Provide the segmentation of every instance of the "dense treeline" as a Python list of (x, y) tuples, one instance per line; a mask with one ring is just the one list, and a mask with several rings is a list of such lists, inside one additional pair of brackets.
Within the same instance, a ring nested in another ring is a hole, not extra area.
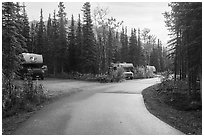
[(26, 12), (25, 11), (25, 6), (18, 3), (6, 2), (2, 4), (2, 64), (2, 118), (18, 113), (17, 112), (24, 110), (29, 111), (33, 110), (33, 106), (35, 106), (44, 101), (46, 96), (44, 94), (42, 86), (33, 83), (33, 81), (31, 80), (24, 81), (23, 86), (19, 86), (22, 84), (18, 84), (13, 80), (16, 78), (18, 71), (21, 67), (22, 60), (18, 55), (23, 52), (28, 52), (28, 49), (32, 48), (30, 33), (30, 28)]
[(25, 4), (21, 5), (19, 3), (5, 2), (4, 1), (2, 10), (3, 14), (3, 70), (3, 74), (7, 77), (12, 77), (6, 75), (14, 75), (19, 68), (20, 61), (18, 55), (23, 52), (42, 54), (44, 58), (44, 64), (48, 65), (49, 74), (54, 74), (52, 75), (74, 72), (99, 74), (108, 72), (111, 63), (122, 62), (132, 62), (134, 66), (151, 65), (157, 66), (156, 67), (159, 72), (168, 68), (164, 60), (167, 53), (167, 49), (163, 48), (161, 42), (156, 43), (156, 36), (149, 34), (150, 30), (144, 28), (141, 32), (140, 29), (133, 28), (129, 37), (127, 33), (127, 28), (122, 25), (124, 21), (117, 21), (114, 17), (109, 18), (105, 17), (108, 13), (106, 9), (98, 7), (94, 10), (93, 17), (91, 14), (91, 6), (89, 2), (84, 3), (83, 8), (82, 6), (83, 17), (79, 14), (77, 18), (72, 15), (69, 21), (65, 11), (64, 3), (60, 2), (58, 5), (58, 11), (53, 11), (52, 16), (50, 13), (47, 20), (43, 18), (43, 8), (39, 13), (39, 21), (33, 21), (29, 22), (25, 8)]
[(29, 36), (25, 30), (26, 26), (23, 25), (29, 25), (24, 23), (25, 19), (20, 13), (19, 15), (20, 8), (21, 8), (17, 2), (17, 4), (11, 3), (7, 2), (9, 3), (3, 3), (2, 8), (2, 53), (2, 65), (3, 63), (2, 69), (3, 73), (7, 78), (12, 79), (16, 70), (16, 68), (19, 68), (20, 61), (17, 55), (25, 51), (26, 43), (26, 37)]
[(173, 2), (168, 5), (172, 8), (171, 12), (166, 12), (164, 15), (166, 19), (166, 24), (169, 29), (171, 33), (172, 38), (169, 42), (169, 46), (171, 47), (171, 51), (170, 56), (174, 61), (174, 73), (175, 81), (177, 78), (175, 77), (177, 77), (182, 80), (187, 80), (188, 82), (189, 93), (192, 94), (196, 93), (198, 87), (195, 85), (197, 85), (197, 81), (200, 80), (200, 84), (201, 86), (202, 72), (202, 3), (200, 2), (183, 2), (181, 3), (177, 2)]

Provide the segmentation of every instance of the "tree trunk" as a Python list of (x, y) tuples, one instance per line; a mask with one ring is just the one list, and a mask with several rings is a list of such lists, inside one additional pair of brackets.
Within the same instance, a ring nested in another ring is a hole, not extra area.
[(201, 97), (200, 95), (201, 98), (201, 102), (202, 100), (202, 70), (199, 74), (200, 84), (200, 93)]
[(56, 75), (56, 61), (54, 61), (53, 66), (53, 73), (55, 77)]

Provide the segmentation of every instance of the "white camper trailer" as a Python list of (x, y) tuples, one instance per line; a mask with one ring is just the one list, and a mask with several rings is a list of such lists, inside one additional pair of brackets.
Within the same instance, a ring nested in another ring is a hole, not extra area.
[(44, 79), (44, 74), (47, 69), (47, 66), (43, 65), (43, 56), (38, 54), (28, 53), (23, 53), (20, 55), (22, 58), (22, 70), (20, 71), (22, 78), (24, 78), (28, 75), (32, 77), (33, 78), (37, 78)]
[(124, 72), (123, 74), (126, 79), (133, 79), (134, 75), (133, 76), (133, 71), (134, 67), (132, 63), (113, 63), (112, 66), (114, 71), (116, 71), (121, 68), (123, 68)]

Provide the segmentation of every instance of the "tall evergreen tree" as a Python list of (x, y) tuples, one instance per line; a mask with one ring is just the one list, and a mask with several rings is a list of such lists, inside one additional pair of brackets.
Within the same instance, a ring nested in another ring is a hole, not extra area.
[(107, 56), (108, 58), (108, 66), (112, 65), (110, 64), (113, 63), (113, 33), (111, 28), (109, 28), (108, 41), (108, 49), (107, 47), (108, 52)]
[(42, 54), (43, 54), (43, 53), (46, 48), (44, 47), (45, 45), (45, 27), (43, 19), (43, 12), (41, 8), (40, 17), (40, 22), (38, 24), (37, 39), (37, 44), (35, 49), (35, 53)]
[(176, 77), (178, 73), (182, 79), (188, 78), (189, 89), (189, 93), (196, 93), (197, 89), (196, 88), (196, 83), (197, 79), (202, 79), (201, 75), (202, 73), (201, 69), (202, 67), (202, 3), (200, 2), (183, 2), (181, 3), (177, 2), (173, 2), (168, 5), (172, 8), (172, 12), (166, 12), (164, 15), (166, 19), (166, 24), (173, 37), (172, 38), (169, 42), (169, 46), (173, 49), (170, 50), (172, 51), (170, 55), (174, 60), (174, 71), (175, 79), (176, 81)]
[(127, 29), (122, 28), (122, 31), (120, 36), (120, 40), (122, 45), (121, 50), (121, 62), (127, 62), (128, 60), (128, 50), (127, 35), (127, 31), (126, 33)]
[(120, 53), (120, 46), (119, 48), (120, 42), (119, 37), (119, 33), (117, 30), (114, 38), (114, 41), (113, 52), (114, 50), (113, 55), (113, 61), (114, 63), (119, 62), (120, 62), (121, 58), (120, 60), (121, 57), (121, 53), (120, 55), (121, 51)]
[(75, 31), (74, 18), (72, 14), (71, 22), (71, 26), (69, 28), (68, 38), (69, 42), (69, 62), (70, 70), (72, 71), (76, 71), (76, 67), (78, 62), (77, 63), (76, 57), (77, 59), (76, 55), (76, 51), (77, 53), (76, 48), (76, 40)]
[(31, 43), (30, 32), (30, 28), (28, 18), (25, 7), (25, 6), (23, 2), (23, 6), (22, 19), (23, 24), (22, 27), (22, 35), (26, 40), (26, 47), (29, 53), (30, 51), (31, 53), (32, 48), (31, 47)]
[(68, 60), (68, 59), (66, 58), (68, 53), (67, 51), (68, 49), (68, 45), (67, 41), (68, 43), (67, 34), (67, 20), (65, 11), (65, 7), (63, 2), (59, 2), (58, 8), (59, 8), (58, 14), (57, 15), (59, 18), (59, 32), (58, 45), (58, 49), (59, 49), (57, 54), (57, 58), (58, 58), (60, 64), (59, 65), (59, 70), (61, 73), (64, 72), (65, 65)]
[(139, 65), (138, 62), (139, 64), (138, 59), (139, 59), (138, 56), (139, 58), (138, 53), (137, 42), (136, 31), (137, 30), (133, 29), (131, 31), (130, 41), (129, 39), (129, 55), (128, 53), (129, 57), (129, 62), (133, 63), (134, 66), (138, 66)]
[(126, 56), (125, 54), (125, 60), (124, 58), (125, 62), (128, 62), (128, 58), (129, 60), (128, 55), (129, 47), (128, 38), (127, 31), (127, 27), (126, 25), (125, 30), (124, 40), (125, 48), (125, 52)]
[(49, 14), (49, 15), (46, 27), (46, 46), (47, 50), (46, 48), (46, 53), (44, 58), (46, 59), (45, 62), (47, 65), (49, 69), (48, 70), (49, 73), (52, 73), (53, 71), (53, 59), (52, 61), (53, 53), (52, 55), (53, 51), (52, 53), (53, 47), (53, 41), (52, 37), (53, 39), (53, 33), (52, 35), (53, 31), (52, 23), (51, 14)]
[[(24, 18), (22, 14), (22, 4), (21, 6), (19, 2), (16, 2), (15, 6), (16, 4), (16, 23), (20, 25), (17, 26), (17, 31), (20, 35), (21, 33), (22, 39), (23, 40), (18, 42), (20, 42), (22, 47), (24, 50), (23, 52), (27, 52), (27, 48), (26, 41), (27, 39), (23, 36), (24, 22), (23, 23)], [(21, 39), (20, 37), (19, 40)]]
[(76, 57), (77, 67), (77, 71), (81, 72), (81, 67), (83, 62), (82, 61), (82, 51), (83, 41), (82, 26), (80, 17), (80, 13), (78, 16), (78, 20), (76, 32)]
[(25, 45), (25, 39), (21, 34), (18, 29), (22, 27), (20, 23), (16, 20), (19, 13), (18, 14), (19, 11), (17, 6), (18, 5), (12, 2), (3, 2), (2, 5), (2, 67), (3, 75), (7, 78), (11, 80), (13, 79), (16, 73), (20, 66), (20, 61), (19, 54), (23, 52), (24, 49), (23, 49), (21, 44), (24, 43)]
[(59, 53), (58, 45), (59, 33), (59, 29), (58, 25), (59, 25), (57, 20), (56, 17), (56, 13), (54, 9), (52, 24), (52, 40), (53, 44), (52, 51), (51, 50), (53, 57), (52, 55), (53, 65), (53, 74), (56, 75), (57, 73), (58, 63), (57, 58), (58, 60), (58, 51)]
[(150, 65), (155, 66), (156, 69), (159, 73), (161, 71), (160, 60), (159, 53), (160, 55), (159, 51), (160, 52), (159, 40), (158, 38), (158, 42), (157, 46), (155, 46), (153, 47), (153, 51), (151, 52), (150, 59)]
[(158, 39), (158, 54), (160, 69), (159, 67), (159, 72), (163, 72), (164, 70), (164, 59), (165, 57), (163, 55), (163, 50), (161, 41)]
[(84, 14), (83, 21), (83, 48), (82, 46), (83, 52), (82, 50), (83, 59), (84, 67), (83, 65), (84, 71), (84, 72), (89, 73), (96, 73), (97, 70), (96, 65), (96, 48), (94, 35), (93, 30), (93, 26), (91, 16), (91, 10), (90, 8), (91, 6), (89, 2), (85, 2), (87, 3), (84, 3), (83, 8), (82, 10)]
[(34, 53), (35, 49), (37, 46), (36, 47), (37, 43), (36, 45), (37, 41), (36, 38), (37, 40), (37, 27), (38, 29), (37, 24), (33, 23), (31, 23), (30, 34), (31, 41), (30, 42), (30, 47), (28, 47), (28, 51), (32, 53)]
[(47, 30), (46, 28), (48, 40), (51, 41), (52, 37), (52, 22), (51, 15), (50, 13), (48, 18), (47, 25)]
[(137, 48), (137, 52), (138, 58), (137, 56), (138, 60), (138, 65), (146, 65), (145, 62), (144, 54), (143, 53), (144, 51), (142, 49), (142, 45), (140, 35), (140, 29), (138, 29), (138, 35)]

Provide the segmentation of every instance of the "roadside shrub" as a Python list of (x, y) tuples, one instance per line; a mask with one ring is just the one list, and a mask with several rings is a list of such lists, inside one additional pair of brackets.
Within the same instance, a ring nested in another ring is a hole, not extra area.
[(191, 94), (189, 94), (188, 85), (187, 81), (181, 80), (173, 81), (175, 80), (166, 79), (168, 80), (162, 81), (161, 85), (160, 83), (157, 90), (156, 90), (158, 95), (160, 96), (162, 101), (166, 104), (175, 108), (179, 110), (193, 110), (200, 109), (202, 108), (202, 104), (200, 99), (196, 100), (195, 100)]
[(140, 66), (141, 67), (137, 66), (139, 67), (135, 67), (134, 70), (134, 79), (136, 79), (145, 78), (146, 76), (145, 68)]
[(119, 82), (125, 79), (124, 73), (124, 69), (121, 67), (116, 70), (118, 71), (112, 71), (110, 74), (111, 82)]
[(162, 73), (161, 74), (161, 82), (163, 82), (167, 80), (172, 80), (170, 76), (172, 76), (170, 74), (172, 73), (170, 71), (166, 71)]
[(3, 76), (2, 87), (2, 116), (5, 117), (13, 115), (21, 111), (33, 111), (37, 105), (38, 105), (44, 102), (47, 98), (44, 92), (43, 86), (37, 83), (33, 83), (32, 78), (29, 78), (25, 79), (22, 86), (15, 84), (14, 85), (14, 80), (8, 79), (4, 77)]
[(72, 79), (82, 80), (89, 81), (98, 81), (102, 83), (114, 82), (118, 82), (123, 80), (124, 78), (124, 74), (123, 76), (124, 70), (122, 68), (115, 71), (110, 72), (110, 74), (106, 73), (107, 74), (97, 74), (95, 75), (90, 73), (84, 74), (82, 74), (78, 72), (63, 73), (59, 74), (56, 75), (57, 78)]
[(146, 69), (145, 74), (146, 79), (147, 78), (151, 78), (155, 77), (155, 75), (153, 71), (151, 70)]
[(23, 91), (20, 87), (13, 84), (13, 80), (9, 79), (8, 79), (4, 77), (2, 81), (2, 116), (4, 117), (8, 115), (13, 115), (11, 114), (16, 113), (16, 109), (20, 108), (19, 107), (20, 102), (21, 103), (23, 95)]
[(40, 84), (39, 85), (38, 80), (34, 81), (33, 82), (31, 77), (28, 77), (28, 79), (24, 81), (23, 88), (25, 89), (23, 89), (25, 93), (25, 100), (30, 101), (27, 103), (35, 104), (37, 105), (43, 102), (44, 102), (44, 101), (46, 98), (46, 94), (44, 93), (45, 89), (44, 91), (42, 84)]
[(169, 91), (183, 93), (187, 93), (188, 89), (188, 85), (186, 81), (180, 80), (176, 81), (167, 79), (168, 80), (162, 81), (162, 83), (160, 85), (160, 90), (165, 91)]
[(112, 82), (112, 76), (111, 75), (103, 74), (98, 74), (97, 76), (96, 74), (97, 81), (102, 82), (100, 83), (105, 83)]

